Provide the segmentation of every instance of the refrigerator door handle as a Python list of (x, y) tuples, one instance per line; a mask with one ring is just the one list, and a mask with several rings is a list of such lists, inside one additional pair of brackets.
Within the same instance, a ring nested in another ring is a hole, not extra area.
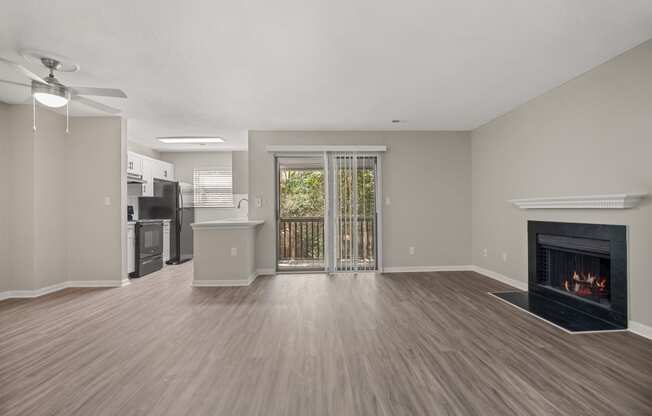
[(180, 208), (179, 211), (180, 215), (178, 216), (180, 217), (178, 223), (178, 228), (180, 231), (182, 226), (183, 220), (183, 207), (184, 209), (183, 201), (183, 197), (182, 193), (181, 188), (180, 186), (177, 186), (178, 196)]

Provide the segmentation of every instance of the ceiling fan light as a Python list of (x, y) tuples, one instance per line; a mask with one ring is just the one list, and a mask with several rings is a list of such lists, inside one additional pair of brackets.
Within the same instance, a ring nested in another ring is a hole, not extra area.
[(33, 95), (36, 100), (43, 105), (53, 108), (59, 108), (65, 106), (69, 101), (67, 97), (48, 93), (40, 92), (35, 92)]
[(44, 84), (36, 81), (32, 81), (32, 95), (42, 105), (53, 108), (57, 108), (65, 106), (68, 102), (70, 98), (70, 93), (66, 87), (62, 85), (53, 77), (48, 77), (48, 83)]

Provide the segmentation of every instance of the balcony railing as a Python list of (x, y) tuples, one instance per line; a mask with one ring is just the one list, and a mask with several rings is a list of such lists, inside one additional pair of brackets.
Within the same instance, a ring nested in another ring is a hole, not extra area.
[[(281, 218), (279, 222), (279, 267), (289, 269), (324, 269), (324, 219), (320, 217), (301, 217), (299, 218)], [(375, 269), (375, 230), (374, 223), (371, 219), (357, 218), (357, 229), (351, 227), (351, 219), (340, 219), (337, 229), (342, 237), (339, 243), (342, 247), (341, 253), (351, 253), (352, 234), (357, 231), (358, 235), (356, 260), (358, 269), (363, 270)], [(337, 263), (339, 268), (346, 269), (352, 268), (351, 257), (344, 254), (339, 256)]]
[(324, 220), (320, 217), (302, 217), (300, 218), (284, 218), (280, 219), (279, 230), (279, 260), (282, 266), (298, 268), (323, 268), (324, 264)]

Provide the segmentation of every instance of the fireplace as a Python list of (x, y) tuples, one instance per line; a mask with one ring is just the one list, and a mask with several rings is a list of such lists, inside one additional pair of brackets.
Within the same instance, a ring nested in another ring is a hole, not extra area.
[(543, 234), (538, 234), (536, 238), (536, 285), (541, 285), (547, 289), (552, 289), (565, 294), (594, 302), (605, 307), (610, 307), (610, 277), (611, 261), (609, 241)]
[(528, 265), (529, 271), (527, 292), (501, 292), (493, 295), (572, 332), (627, 329), (627, 257), (626, 226), (610, 225), (528, 221)]
[(529, 281), (527, 290), (552, 301), (559, 302), (588, 315), (623, 327), (627, 327), (627, 318), (626, 227), (619, 225), (608, 225), (529, 221), (528, 226)]

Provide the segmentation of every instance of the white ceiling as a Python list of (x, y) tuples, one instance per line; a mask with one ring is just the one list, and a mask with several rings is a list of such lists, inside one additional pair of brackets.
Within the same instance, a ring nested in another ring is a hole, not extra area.
[[(219, 149), (246, 147), (247, 129), (432, 129), (465, 130), (474, 128), (652, 37), (652, 0), (521, 0), (264, 0), (230, 1), (81, 0), (45, 2), (41, 1), (3, 1), (0, 17), (0, 55), (18, 60), (17, 48), (34, 48), (68, 56), (81, 65), (80, 73), (62, 74), (59, 78), (73, 85), (123, 88), (130, 99), (97, 99), (122, 109), (129, 122), (129, 138), (162, 150), (167, 147), (154, 140), (155, 136), (184, 135), (220, 135), (227, 141)], [(23, 102), (29, 96), (18, 87), (0, 85), (0, 101)], [(0, 77), (20, 81), (20, 75), (2, 65)], [(45, 74), (40, 68), (28, 63), (32, 70)], [(72, 108), (73, 114), (82, 114), (83, 108)], [(407, 120), (394, 126), (391, 119)]]

